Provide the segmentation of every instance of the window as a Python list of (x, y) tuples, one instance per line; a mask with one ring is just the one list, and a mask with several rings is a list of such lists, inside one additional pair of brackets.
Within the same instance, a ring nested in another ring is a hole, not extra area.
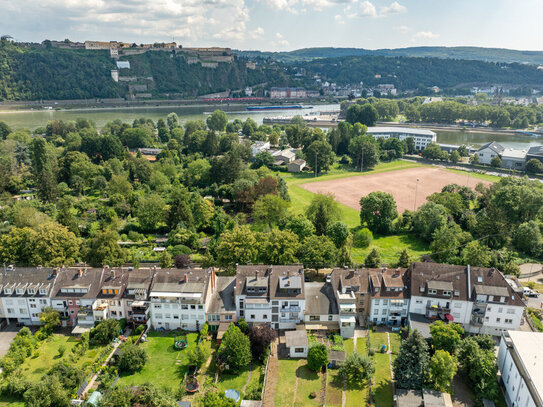
[(250, 319), (255, 319), (255, 314), (251, 314)]
[(320, 316), (310, 315), (309, 320), (312, 321), (320, 321)]
[(374, 309), (374, 314), (377, 315), (379, 311), (378, 309)]
[(36, 308), (36, 304), (30, 304), (30, 308)]
[(304, 348), (296, 348), (294, 349), (295, 353), (302, 353), (304, 352)]
[(7, 308), (7, 313), (9, 314), (13, 314), (14, 313), (14, 309), (10, 308)]
[(193, 310), (197, 309), (196, 308), (196, 306), (194, 305), (190, 305), (190, 309)]
[(119, 292), (118, 288), (117, 290), (116, 288), (114, 291), (115, 294), (118, 294)]
[(71, 300), (69, 300), (68, 303), (69, 305), (73, 305), (73, 301)]
[(515, 314), (515, 309), (509, 308), (511, 309), (507, 309), (507, 314)]
[(446, 296), (450, 296), (451, 295), (451, 291), (443, 291), (443, 295)]
[(459, 296), (460, 294), (459, 290), (455, 290), (454, 292), (454, 296)]
[(48, 292), (44, 289), (40, 289), (39, 292), (40, 295), (46, 295), (47, 293)]
[(422, 300), (418, 299), (416, 300), (416, 304), (421, 304), (424, 302)]
[(429, 294), (435, 294), (438, 292), (434, 289), (430, 289), (428, 290)]
[(263, 314), (263, 319), (267, 319), (267, 314)]
[(179, 316), (178, 315), (174, 315), (173, 318), (174, 319), (178, 320), (179, 318)]
[(499, 323), (501, 320), (501, 318), (496, 318), (496, 322)]
[(199, 310), (202, 310), (203, 309), (203, 305), (201, 304), (199, 304), (198, 307)]
[(387, 314), (387, 310), (385, 309), (382, 310), (382, 315), (386, 315)]
[(328, 316), (328, 321), (332, 321), (333, 320), (333, 316), (331, 315)]
[(498, 313), (503, 313), (503, 307), (499, 307), (501, 308), (498, 308)]
[(380, 301), (381, 300), (378, 299), (374, 300), (375, 302), (374, 301), (375, 305), (379, 305)]
[(223, 318), (227, 321), (231, 321), (232, 319), (232, 315), (225, 315), (225, 318)]
[(158, 319), (162, 319), (162, 314), (157, 314), (154, 316)]
[(477, 282), (480, 283), (484, 282), (483, 281), (483, 278), (480, 276), (477, 277)]
[(108, 294), (113, 294), (113, 290), (112, 289), (108, 289)]
[(512, 324), (513, 320), (511, 319), (507, 319), (507, 318), (504, 320), (505, 324)]
[(25, 309), (21, 308), (20, 307), (19, 312), (22, 314), (28, 313), (27, 312)]

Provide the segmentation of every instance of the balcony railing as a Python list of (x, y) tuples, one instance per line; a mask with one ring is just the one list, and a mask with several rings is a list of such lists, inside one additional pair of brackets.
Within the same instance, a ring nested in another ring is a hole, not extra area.
[(291, 306), (287, 307), (281, 307), (280, 310), (282, 312), (299, 312), (301, 311), (301, 307), (297, 306)]
[(479, 317), (475, 315), (472, 315), (471, 320), (471, 322), (473, 325), (482, 326), (484, 322), (482, 317)]

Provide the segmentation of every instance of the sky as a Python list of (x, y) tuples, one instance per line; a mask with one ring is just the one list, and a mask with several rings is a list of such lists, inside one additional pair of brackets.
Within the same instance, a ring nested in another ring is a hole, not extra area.
[(311, 47), (351, 47), (372, 49), (438, 45), (443, 46), (477, 46), (532, 50), (543, 50), (543, 23), (543, 0), (201, 0), (0, 0), (0, 35), (11, 35), (18, 41), (40, 42), (45, 39), (60, 40), (68, 38), (74, 41), (96, 40), (107, 41), (112, 40), (141, 43), (174, 41), (185, 46), (223, 46), (239, 49), (271, 51), (283, 51)]

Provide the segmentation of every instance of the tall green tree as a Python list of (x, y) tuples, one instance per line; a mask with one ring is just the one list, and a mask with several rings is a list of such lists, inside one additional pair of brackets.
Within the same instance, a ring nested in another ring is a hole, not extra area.
[(311, 220), (315, 228), (317, 234), (321, 235), (325, 234), (329, 224), (335, 221), (340, 220), (341, 214), (338, 203), (335, 200), (333, 194), (315, 194), (313, 197), (311, 202), (306, 211), (306, 215), (309, 220)]
[(258, 257), (258, 242), (255, 234), (250, 229), (248, 226), (238, 226), (231, 230), (224, 232), (221, 236), (218, 244), (215, 250), (218, 263), (223, 266), (228, 266), (232, 267), (236, 264), (243, 264), (254, 263)]
[(220, 110), (215, 110), (212, 114), (207, 117), (206, 122), (207, 126), (210, 130), (222, 132), (225, 131), (228, 120), (227, 116), (225, 112)]
[(321, 268), (334, 266), (337, 260), (337, 250), (333, 242), (327, 236), (318, 236), (312, 235), (304, 239), (299, 250), (298, 257), (306, 267), (310, 267)]
[(44, 138), (39, 137), (34, 139), (31, 150), (32, 152), (32, 165), (35, 182), (38, 187), (39, 195), (42, 200), (46, 202), (53, 202), (57, 196), (57, 176), (58, 170), (56, 157)]
[(393, 230), (393, 221), (397, 218), (398, 214), (395, 200), (391, 194), (379, 191), (369, 193), (367, 196), (360, 198), (360, 217), (362, 225), (367, 224), (370, 230), (375, 233), (387, 234)]
[(125, 263), (128, 259), (128, 252), (118, 244), (119, 239), (120, 239), (117, 233), (111, 230), (104, 230), (96, 232), (95, 236), (88, 240), (87, 247), (84, 253), (84, 257), (89, 264), (94, 267), (101, 267), (105, 265), (115, 266), (119, 266)]
[(288, 209), (289, 203), (278, 196), (273, 194), (268, 194), (259, 198), (255, 203), (253, 209), (253, 216), (255, 220), (271, 227), (278, 224), (288, 216)]
[(365, 380), (369, 380), (375, 371), (374, 365), (371, 359), (366, 356), (361, 356), (357, 351), (348, 355), (345, 361), (339, 366), (338, 375), (348, 382), (346, 383), (359, 385), (363, 384)]
[(432, 338), (434, 349), (446, 351), (451, 354), (455, 354), (462, 341), (462, 338), (465, 332), (463, 328), (460, 324), (454, 323), (445, 324), (443, 321), (436, 321), (430, 325), (430, 331)]
[(281, 231), (273, 228), (270, 232), (261, 234), (260, 249), (260, 260), (265, 264), (274, 264), (278, 265), (285, 264), (294, 264), (297, 260), (297, 256), (300, 245), (298, 238), (294, 233), (288, 230)]
[(426, 380), (429, 364), (429, 359), (428, 346), (424, 338), (418, 330), (414, 330), (402, 343), (400, 348), (400, 352), (398, 356), (394, 361), (393, 365), (394, 377), (399, 388), (408, 389), (421, 390)]
[(251, 361), (251, 351), (250, 340), (245, 334), (241, 332), (240, 328), (233, 324), (231, 324), (225, 333), (221, 342), (218, 352), (221, 356), (221, 357), (229, 367), (229, 369), (236, 372), (248, 366)]
[(379, 145), (371, 135), (361, 135), (351, 139), (348, 149), (349, 157), (352, 159), (353, 165), (363, 170), (375, 167), (379, 162)]
[(334, 154), (330, 145), (327, 141), (322, 140), (318, 140), (313, 142), (306, 148), (306, 160), (309, 166), (318, 173), (329, 170), (334, 162)]
[(450, 393), (452, 392), (452, 381), (458, 369), (456, 358), (448, 352), (444, 350), (437, 350), (430, 359), (428, 375), (428, 381), (432, 389), (439, 391)]

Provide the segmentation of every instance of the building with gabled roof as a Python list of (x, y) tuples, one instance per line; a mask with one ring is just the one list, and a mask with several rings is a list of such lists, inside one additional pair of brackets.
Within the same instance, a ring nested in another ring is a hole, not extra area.
[(126, 287), (123, 294), (123, 298), (125, 313), (128, 322), (131, 322), (133, 325), (147, 323), (148, 321), (148, 314), (149, 302), (148, 298), (152, 281), (156, 270), (154, 269), (137, 269), (128, 271), (128, 277), (126, 283)]
[(408, 320), (408, 316), (410, 297), (410, 293), (409, 274), (407, 269), (399, 268), (394, 269), (390, 268), (383, 268), (379, 269), (369, 269), (369, 290), (371, 294), (371, 307), (369, 319), (375, 324), (396, 326), (405, 325)]
[(490, 165), (493, 158), (497, 157), (501, 157), (501, 155), (505, 149), (502, 145), (494, 141), (492, 141), (482, 146), (476, 153), (479, 157), (479, 162), (482, 164)]
[(236, 269), (236, 283), (234, 292), (236, 304), (236, 318), (244, 318), (249, 324), (270, 323), (273, 329), (293, 329), (299, 323), (303, 321), (305, 306), (305, 286), (303, 265), (238, 265)]
[(462, 324), (466, 331), (472, 333), (487, 333), (493, 335), (499, 335), (507, 329), (519, 329), (525, 304), (520, 295), (513, 290), (501, 272), (493, 268), (486, 268), (425, 262), (413, 262), (410, 267), (411, 299), (409, 313), (423, 315), (431, 322), (437, 320), (452, 321)]

